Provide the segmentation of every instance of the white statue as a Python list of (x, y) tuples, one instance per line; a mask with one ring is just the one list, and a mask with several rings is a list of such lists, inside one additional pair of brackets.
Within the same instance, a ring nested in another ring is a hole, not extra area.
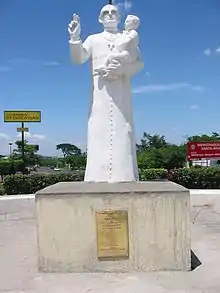
[(136, 61), (139, 57), (139, 53), (137, 49), (139, 45), (139, 39), (138, 34), (136, 30), (137, 30), (140, 24), (140, 19), (136, 16), (132, 15), (128, 15), (125, 21), (124, 31), (123, 31), (122, 35), (118, 41), (118, 43), (114, 46), (107, 59), (106, 66), (107, 66), (112, 63), (113, 60), (117, 60), (119, 62), (123, 64)]
[[(134, 50), (132, 42), (125, 46), (124, 53), (122, 48), (117, 49), (117, 44), (124, 44), (125, 32), (121, 33), (117, 27), (120, 22), (120, 15), (116, 7), (112, 5), (107, 5), (102, 8), (99, 18), (99, 22), (105, 27), (102, 33), (91, 35), (82, 43), (80, 36), (81, 31), (80, 18), (75, 14), (68, 28), (70, 38), (69, 42), (72, 61), (77, 64), (81, 64), (91, 59), (92, 87), (92, 97), (91, 106), (88, 124), (87, 151), (87, 163), (85, 175), (85, 181), (102, 182), (112, 182), (135, 181), (139, 179), (136, 154), (136, 147), (134, 131), (132, 107), (131, 84), (130, 85), (131, 77), (143, 68), (143, 64), (141, 61), (138, 47), (136, 46), (135, 54), (127, 56), (127, 62), (121, 62), (119, 57), (111, 58), (111, 62), (106, 65), (106, 61), (112, 50), (119, 50), (117, 54), (121, 53), (130, 54), (130, 50)], [(135, 41), (133, 26), (131, 29), (127, 29), (127, 38)], [(136, 58), (132, 58), (136, 55)]]

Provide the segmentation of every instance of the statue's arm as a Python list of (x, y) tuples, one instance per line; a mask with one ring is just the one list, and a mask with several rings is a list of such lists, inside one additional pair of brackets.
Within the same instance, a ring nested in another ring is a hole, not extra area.
[(134, 46), (138, 47), (139, 43), (139, 37), (137, 32), (135, 31), (130, 32), (127, 36), (123, 37), (121, 44), (120, 42), (119, 44), (119, 49), (123, 50), (131, 47), (133, 48)]
[(82, 39), (76, 40), (69, 40), (70, 48), (70, 53), (72, 62), (76, 64), (81, 64), (85, 62), (91, 57), (92, 51), (92, 37), (90, 36), (85, 40), (84, 44), (81, 40)]
[(136, 74), (141, 71), (144, 67), (144, 63), (142, 62), (139, 48), (137, 48), (137, 60), (133, 62), (127, 63), (123, 65), (123, 69), (124, 73), (126, 76), (130, 76), (130, 77)]
[(139, 61), (132, 62), (128, 64), (125, 64), (124, 67), (124, 74), (127, 76), (132, 76), (136, 74), (141, 71), (144, 67), (144, 63), (138, 60)]
[(128, 78), (130, 78), (134, 75), (141, 71), (144, 67), (144, 64), (141, 59), (139, 48), (137, 48), (137, 57), (135, 61), (129, 62), (122, 65), (118, 60), (113, 59), (106, 69), (106, 74), (103, 76), (111, 80), (112, 78), (115, 79), (115, 77), (120, 76), (124, 76)]

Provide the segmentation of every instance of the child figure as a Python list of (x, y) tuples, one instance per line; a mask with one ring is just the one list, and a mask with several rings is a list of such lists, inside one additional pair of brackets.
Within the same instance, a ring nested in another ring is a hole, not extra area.
[(115, 60), (123, 64), (124, 63), (129, 63), (134, 61), (137, 60), (138, 56), (138, 50), (137, 50), (139, 43), (139, 39), (138, 34), (136, 30), (137, 30), (140, 24), (140, 19), (136, 16), (132, 15), (128, 15), (125, 21), (124, 31), (123, 31), (122, 35), (119, 40), (113, 48), (108, 57), (106, 62), (106, 66), (108, 66), (114, 60)]

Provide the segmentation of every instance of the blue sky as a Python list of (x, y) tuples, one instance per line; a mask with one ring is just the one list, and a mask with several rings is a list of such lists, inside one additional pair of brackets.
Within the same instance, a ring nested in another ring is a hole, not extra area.
[[(42, 110), (42, 123), (27, 124), (30, 130), (28, 140), (32, 143), (38, 143), (42, 154), (56, 155), (55, 144), (65, 142), (70, 142), (80, 146), (86, 146), (87, 117), (90, 91), (90, 75), (88, 63), (80, 66), (72, 65), (70, 61), (67, 26), (74, 12), (80, 14), (82, 25), (82, 36), (83, 40), (90, 34), (99, 32), (103, 29), (97, 20), (100, 9), (108, 1), (100, 0), (92, 1), (60, 0), (0, 0), (0, 107), (1, 117), (0, 126), (0, 153), (8, 153), (8, 143), (17, 139), (16, 129), (19, 125), (15, 123), (3, 123), (3, 111), (7, 109), (16, 110)], [(129, 13), (138, 15), (141, 19), (141, 25), (139, 30), (140, 40), (140, 47), (145, 67), (143, 71), (134, 77), (132, 82), (133, 90), (133, 106), (137, 141), (144, 132), (163, 134), (167, 137), (169, 141), (179, 143), (183, 141), (185, 136), (200, 133), (209, 133), (220, 130), (220, 0), (204, 0), (200, 1), (184, 0), (134, 0), (132, 1), (116, 1), (121, 11), (123, 18)]]

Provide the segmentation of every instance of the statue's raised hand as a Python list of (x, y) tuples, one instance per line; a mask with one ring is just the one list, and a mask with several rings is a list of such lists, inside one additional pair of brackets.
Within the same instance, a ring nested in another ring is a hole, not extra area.
[(80, 39), (81, 29), (80, 19), (78, 15), (74, 14), (73, 15), (73, 20), (69, 23), (68, 27), (68, 31), (70, 36), (70, 39), (74, 41)]

